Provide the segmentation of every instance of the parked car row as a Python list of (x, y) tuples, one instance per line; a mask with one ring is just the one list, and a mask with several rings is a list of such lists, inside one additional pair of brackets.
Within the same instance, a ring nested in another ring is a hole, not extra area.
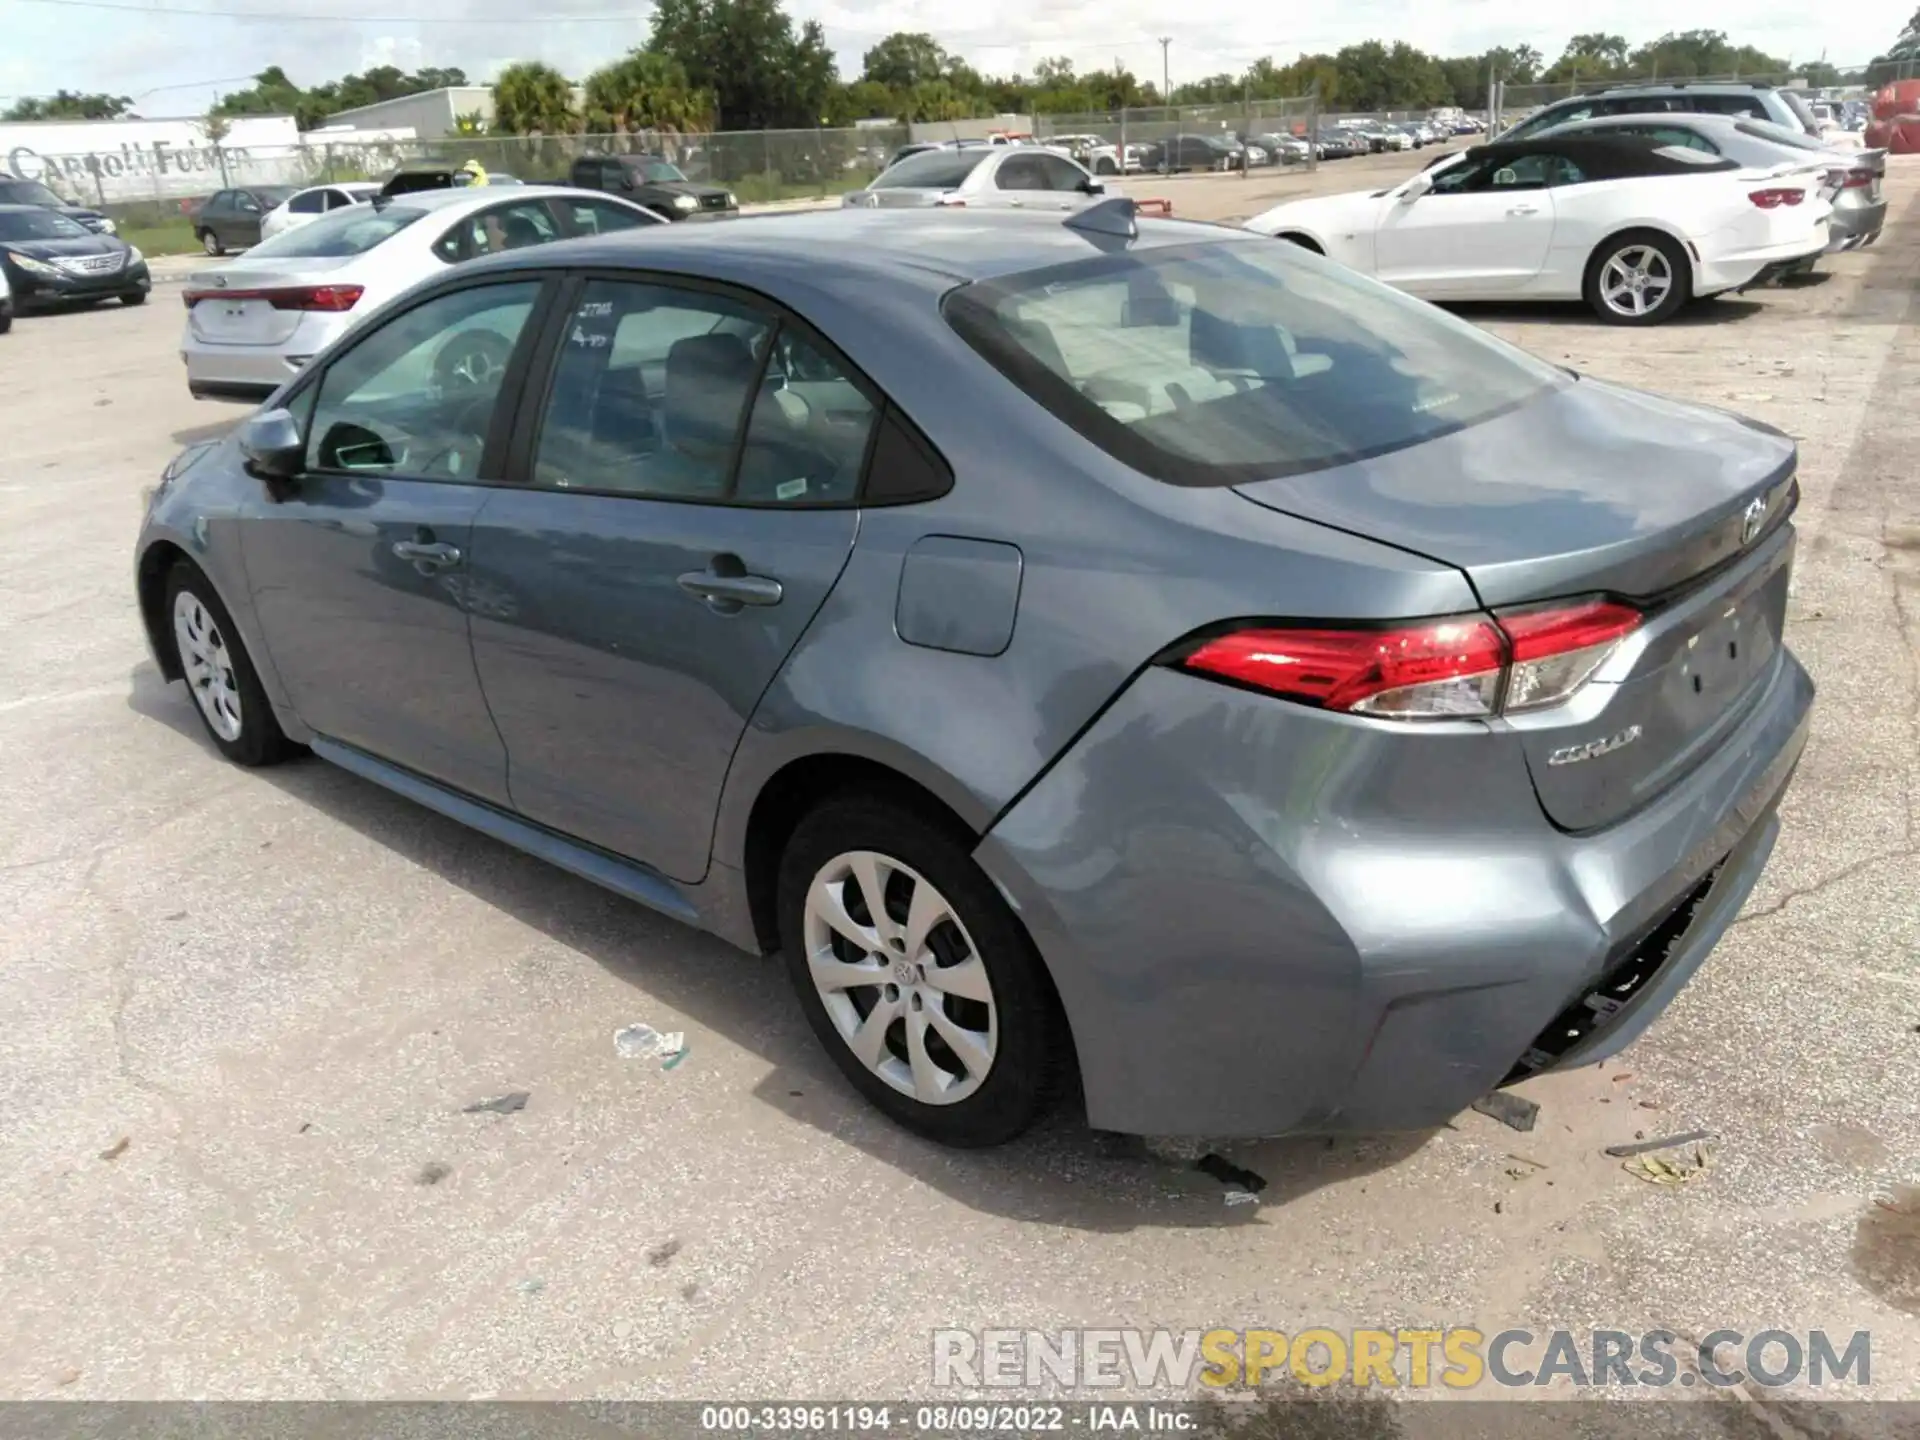
[[(1783, 642), (1795, 540), (1796, 444), (1775, 428), (1570, 373), (1376, 281), (1399, 238), (1476, 276), (1595, 273), (1608, 301), (1641, 316), (1688, 292), (1687, 261), (1645, 218), (1678, 216), (1712, 286), (1737, 285), (1804, 240), (1828, 205), (1799, 183), (1647, 140), (1548, 137), (1471, 149), (1390, 193), (1325, 204), (1324, 259), (1304, 249), (1306, 211), (1256, 230), (1149, 219), (1064, 154), (1022, 146), (910, 155), (842, 209), (693, 228), (591, 190), (437, 191), (345, 206), (189, 283), (195, 367), (226, 351), (263, 357), (244, 377), (266, 407), (167, 466), (135, 542), (135, 598), (159, 674), (181, 682), (212, 746), (243, 767), (310, 754), (756, 954), (780, 952), (802, 1014), (848, 1083), (903, 1126), (954, 1145), (1005, 1142), (1069, 1092), (1099, 1130), (1223, 1137), (1435, 1128), (1497, 1086), (1609, 1058), (1649, 1025), (1703, 964), (1762, 876), (1810, 721), (1813, 686)], [(999, 186), (1019, 166), (1046, 189)]]

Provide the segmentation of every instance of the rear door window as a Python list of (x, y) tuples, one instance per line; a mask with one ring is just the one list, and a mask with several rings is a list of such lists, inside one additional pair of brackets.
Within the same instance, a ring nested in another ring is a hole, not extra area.
[(603, 234), (645, 227), (657, 222), (654, 218), (634, 207), (601, 200), (563, 198), (558, 203), (574, 234), (579, 235)]
[(288, 202), (287, 208), (290, 213), (308, 214), (319, 214), (327, 208), (329, 192), (316, 190), (298, 194)]
[(1017, 155), (1010, 157), (998, 167), (994, 177), (995, 188), (1005, 191), (1040, 191), (1052, 188), (1046, 173), (1039, 163), (1040, 157)]

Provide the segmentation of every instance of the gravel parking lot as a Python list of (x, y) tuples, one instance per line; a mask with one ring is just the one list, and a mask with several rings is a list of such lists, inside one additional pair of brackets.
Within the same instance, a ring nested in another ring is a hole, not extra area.
[[(1522, 1136), (1475, 1112), (1434, 1134), (1233, 1146), (1228, 1157), (1268, 1180), (1258, 1206), (1225, 1206), (1221, 1183), (1176, 1161), (1105, 1144), (1069, 1113), (1002, 1152), (946, 1153), (897, 1131), (853, 1096), (809, 1035), (781, 973), (314, 760), (250, 774), (217, 759), (179, 686), (163, 686), (143, 651), (129, 569), (143, 491), (179, 445), (223, 432), (241, 411), (188, 400), (176, 350), (182, 311), (166, 287), (149, 306), (24, 318), (0, 344), (0, 635), (0, 1255), (0, 1397), (896, 1397), (929, 1393), (935, 1328), (1433, 1326), (1872, 1331), (1872, 1395), (1920, 1399), (1920, 487), (1920, 160), (1894, 159), (1891, 224), (1877, 248), (1829, 260), (1815, 282), (1706, 303), (1654, 332), (1606, 329), (1577, 307), (1475, 308), (1468, 317), (1557, 363), (1762, 417), (1802, 442), (1801, 540), (1789, 638), (1821, 687), (1815, 734), (1784, 812), (1785, 833), (1747, 913), (1667, 1016), (1615, 1063), (1527, 1084), (1540, 1124)], [(1195, 219), (1239, 219), (1289, 194), (1383, 183), (1430, 157), (1380, 156), (1299, 172), (1127, 182)], [(1644, 1184), (1601, 1147), (1696, 1128), (1717, 1133), (1710, 1169), (1684, 1186)], [(690, 1053), (673, 1069), (616, 1055), (613, 1032), (633, 1021), (686, 1033)], [(472, 1103), (523, 1090), (518, 1113), (463, 1113)]]

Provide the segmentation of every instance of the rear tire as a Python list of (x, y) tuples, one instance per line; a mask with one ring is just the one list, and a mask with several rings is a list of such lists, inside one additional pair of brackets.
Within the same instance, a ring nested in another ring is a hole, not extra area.
[(1692, 266), (1682, 245), (1671, 237), (1654, 231), (1630, 231), (1611, 237), (1596, 248), (1588, 264), (1583, 290), (1586, 301), (1604, 323), (1628, 326), (1658, 325), (1671, 317), (1691, 299)]
[(207, 255), (214, 257), (223, 257), (226, 253), (226, 249), (217, 234), (212, 229), (203, 229), (199, 236), (204, 250)]
[(845, 1077), (872, 1103), (899, 1124), (931, 1139), (959, 1147), (986, 1147), (1011, 1140), (1031, 1125), (1052, 1100), (1069, 1044), (1063, 1018), (1039, 958), (1015, 915), (971, 857), (968, 837), (895, 803), (859, 796), (830, 799), (799, 821), (782, 856), (776, 893), (780, 940), (790, 977), (811, 1027)]
[(300, 750), (281, 730), (232, 619), (210, 581), (195, 565), (183, 560), (170, 571), (164, 593), (166, 631), (198, 714), (213, 744), (228, 760), (249, 768), (277, 764)]

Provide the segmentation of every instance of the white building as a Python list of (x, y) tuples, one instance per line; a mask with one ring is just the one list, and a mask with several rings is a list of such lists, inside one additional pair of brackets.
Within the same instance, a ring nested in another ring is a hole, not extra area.
[(467, 86), (426, 91), (335, 113), (327, 117), (327, 126), (346, 126), (361, 130), (408, 129), (421, 140), (430, 141), (456, 134), (458, 117), (477, 113), (484, 124), (491, 124), (494, 112), (492, 89), (487, 86)]
[(298, 183), (305, 178), (306, 159), (293, 117), (233, 117), (216, 151), (203, 118), (25, 122), (0, 122), (0, 170), (19, 178), (39, 180), (67, 196), (85, 203), (108, 203), (204, 194), (232, 183)]

